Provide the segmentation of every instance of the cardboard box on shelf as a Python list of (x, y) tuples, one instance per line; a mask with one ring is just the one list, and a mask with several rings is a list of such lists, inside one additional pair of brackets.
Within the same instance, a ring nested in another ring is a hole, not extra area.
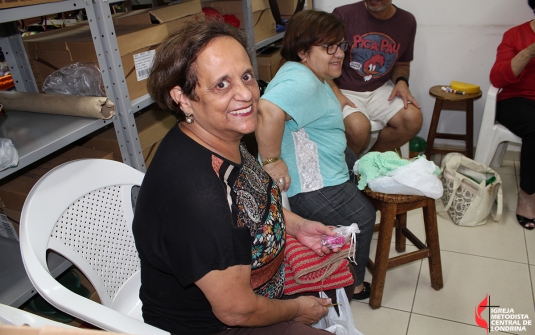
[[(270, 37), (276, 34), (276, 24), (272, 14), (268, 0), (252, 0), (251, 3), (253, 15), (253, 21), (255, 41), (257, 43)], [(232, 14), (236, 16), (240, 22), (240, 29), (244, 29), (244, 23), (243, 6), (241, 0), (235, 0), (231, 1), (214, 1), (202, 2), (202, 7), (210, 7), (215, 9), (223, 15), (228, 14)]]
[(112, 18), (115, 26), (124, 25), (134, 25), (158, 23), (160, 24), (178, 19), (182, 17), (186, 17), (190, 15), (201, 13), (201, 5), (200, 0), (191, 0), (189, 1), (182, 1), (177, 5), (170, 5), (125, 12), (115, 14)]
[[(135, 118), (140, 144), (145, 162), (145, 166), (149, 165), (161, 140), (165, 135), (177, 122), (175, 117), (166, 112), (155, 107), (137, 114)], [(80, 144), (81, 146), (100, 150), (112, 152), (115, 160), (122, 161), (122, 157), (116, 134), (115, 129), (112, 127), (96, 133), (84, 138)]]
[[(145, 52), (155, 49), (168, 34), (188, 22), (202, 18), (201, 8), (199, 0), (194, 0), (180, 4), (147, 10), (135, 11), (116, 18), (117, 24), (115, 30), (127, 86), (131, 100), (146, 94), (146, 75), (148, 71), (143, 66), (144, 62), (135, 63), (135, 59)], [(79, 62), (89, 62), (98, 63), (98, 59), (89, 27), (87, 23), (70, 26), (60, 29), (28, 36), (22, 39), (37, 84), (40, 90), (46, 78), (53, 72), (65, 66)], [(158, 24), (150, 24), (153, 18)]]
[(55, 167), (72, 160), (87, 158), (94, 158), (113, 159), (113, 153), (109, 151), (104, 151), (83, 147), (76, 146), (68, 150), (52, 156), (36, 163), (31, 169), (25, 170), (20, 174), (15, 174), (9, 177), (4, 183), (0, 184), (0, 198), (4, 206), (14, 211), (20, 212), (28, 194), (37, 181), (46, 173)]
[[(298, 0), (277, 0), (278, 5), (281, 16), (290, 16), (294, 14), (297, 6)], [(305, 4), (305, 8), (303, 9), (313, 9), (313, 5), (312, 0), (307, 0)]]
[(257, 56), (258, 74), (258, 78), (267, 82), (271, 81), (275, 75), (281, 64), (282, 58), (280, 54), (280, 46), (274, 46), (264, 50), (262, 53), (258, 53)]

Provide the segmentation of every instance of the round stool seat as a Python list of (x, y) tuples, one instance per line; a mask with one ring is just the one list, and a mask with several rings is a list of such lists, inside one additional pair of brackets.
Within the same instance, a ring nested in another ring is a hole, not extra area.
[(394, 203), (411, 203), (421, 201), (426, 199), (426, 196), (411, 195), (393, 194), (388, 194), (379, 192), (375, 192), (368, 188), (367, 186), (363, 191), (364, 194), (372, 198), (383, 202)]
[(463, 101), (471, 99), (476, 99), (482, 96), (482, 91), (480, 90), (476, 93), (460, 94), (448, 93), (443, 91), (442, 88), (445, 85), (437, 85), (430, 88), (429, 92), (433, 97), (438, 98), (445, 100), (452, 101)]

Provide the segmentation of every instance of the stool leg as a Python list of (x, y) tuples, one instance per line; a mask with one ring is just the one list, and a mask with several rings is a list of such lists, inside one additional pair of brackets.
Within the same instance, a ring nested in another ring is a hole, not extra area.
[(405, 212), (406, 213), (401, 213), (396, 216), (397, 224), (395, 231), (396, 229), (395, 243), (395, 247), (397, 252), (404, 252), (406, 249), (406, 238), (404, 234), (403, 233), (403, 229), (406, 228), (407, 217), (407, 213)]
[(423, 209), (424, 221), (427, 246), (429, 250), (429, 257), (428, 257), (430, 273), (431, 285), (435, 290), (440, 290), (443, 286), (443, 281), (439, 240), (435, 203), (435, 199), (427, 198), (427, 205)]
[(436, 98), (431, 122), (428, 134), (426, 147), (425, 154), (427, 159), (430, 160), (433, 152), (433, 147), (438, 125), (441, 112), (443, 104), (443, 100), (439, 98)]
[(375, 266), (374, 264), (372, 283), (369, 304), (372, 309), (376, 309), (381, 306), (386, 274), (388, 268), (389, 254), (397, 205), (394, 203), (383, 203), (379, 209), (381, 213), (381, 217), (379, 226), (379, 230), (375, 260)]
[(474, 148), (473, 143), (473, 99), (470, 99), (466, 101), (466, 139), (465, 144), (466, 142), (466, 147), (467, 157), (468, 157), (472, 159), (474, 158), (473, 152)]

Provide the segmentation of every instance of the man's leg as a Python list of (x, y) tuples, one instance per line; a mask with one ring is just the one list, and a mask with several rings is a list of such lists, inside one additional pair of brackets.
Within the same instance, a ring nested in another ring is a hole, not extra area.
[(371, 151), (377, 151), (381, 152), (390, 151), (398, 148), (413, 138), (420, 130), (422, 125), (423, 119), (420, 109), (411, 104), (409, 104), (407, 109), (403, 108), (400, 110), (388, 121), (386, 126), (379, 132), (377, 140), (370, 150)]
[(365, 150), (369, 143), (371, 135), (371, 127), (370, 122), (366, 116), (360, 112), (355, 112), (348, 115), (344, 118), (345, 131), (347, 142), (348, 147), (358, 156)]

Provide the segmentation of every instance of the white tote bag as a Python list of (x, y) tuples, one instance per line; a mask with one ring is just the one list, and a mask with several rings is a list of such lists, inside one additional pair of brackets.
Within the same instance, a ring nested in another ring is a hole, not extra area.
[(495, 221), (499, 221), (502, 213), (503, 202), (502, 183), (499, 174), (490, 168), (467, 157), (459, 153), (449, 153), (443, 159), (441, 166), (441, 179), (443, 183), (444, 192), (442, 199), (445, 209), (454, 223), (461, 226), (476, 226), (485, 224), (488, 216), (491, 215)]

